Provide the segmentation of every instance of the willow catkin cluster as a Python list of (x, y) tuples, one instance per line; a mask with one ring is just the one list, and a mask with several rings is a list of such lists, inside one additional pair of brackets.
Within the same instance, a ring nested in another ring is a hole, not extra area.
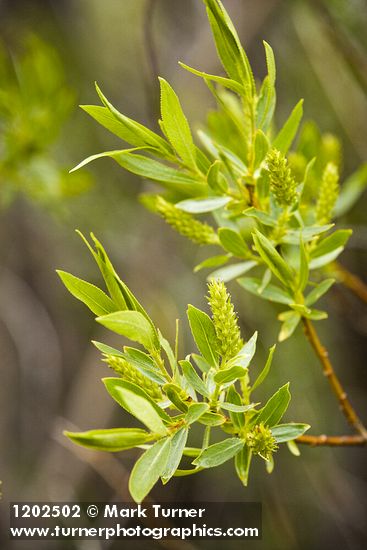
[(168, 224), (180, 234), (188, 238), (195, 243), (200, 245), (209, 244), (218, 244), (218, 238), (214, 229), (208, 224), (198, 221), (190, 214), (181, 210), (171, 203), (165, 200), (163, 197), (157, 196), (155, 202), (155, 209)]
[(109, 366), (111, 368), (125, 380), (133, 383), (137, 385), (147, 393), (151, 397), (155, 400), (162, 400), (162, 393), (158, 384), (146, 377), (133, 366), (121, 357), (110, 355), (105, 355), (104, 360)]
[(296, 201), (297, 195), (296, 186), (297, 188), (297, 183), (288, 164), (286, 157), (279, 151), (274, 149), (273, 149), (266, 155), (267, 172), (268, 170), (271, 191), (274, 196), (277, 203), (281, 206), (290, 206)]
[(275, 439), (272, 434), (271, 430), (267, 427), (266, 427), (261, 423), (257, 425), (247, 434), (246, 439), (247, 444), (250, 448), (254, 454), (258, 454), (259, 455), (266, 460), (270, 460), (273, 453), (277, 450), (278, 446)]
[(330, 161), (326, 166), (323, 174), (316, 206), (316, 221), (321, 225), (329, 223), (332, 217), (333, 210), (339, 194), (339, 175), (337, 166)]
[(218, 340), (219, 346), (218, 350), (224, 361), (233, 357), (239, 352), (243, 345), (237, 318), (230, 296), (222, 280), (217, 279), (211, 281), (208, 285), (209, 295), (208, 300), (212, 313), (213, 322)]

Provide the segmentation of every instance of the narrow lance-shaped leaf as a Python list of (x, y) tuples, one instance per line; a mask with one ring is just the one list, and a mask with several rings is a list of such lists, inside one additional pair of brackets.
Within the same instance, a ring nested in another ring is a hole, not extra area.
[(189, 406), (188, 410), (185, 416), (185, 420), (187, 424), (192, 424), (198, 420), (204, 414), (209, 411), (209, 405), (206, 403), (193, 403), (193, 404)]
[(147, 495), (159, 479), (164, 473), (169, 455), (171, 442), (169, 437), (156, 442), (152, 447), (151, 447), (138, 459), (133, 468), (129, 480), (129, 490), (131, 495), (135, 502), (140, 503)]
[(188, 360), (183, 360), (179, 362), (182, 369), (183, 374), (189, 385), (196, 391), (200, 394), (208, 398), (211, 396), (204, 382), (197, 373), (194, 368)]
[(192, 334), (199, 350), (208, 363), (213, 367), (218, 367), (217, 337), (213, 323), (209, 316), (205, 313), (189, 304), (187, 313)]
[(276, 425), (280, 421), (287, 409), (290, 401), (289, 383), (287, 383), (278, 390), (269, 400), (263, 408), (255, 418), (256, 424), (262, 423), (266, 426), (272, 427)]
[(204, 183), (196, 178), (182, 171), (170, 167), (160, 162), (145, 156), (135, 153), (136, 149), (128, 149), (124, 150), (109, 151), (90, 156), (77, 165), (72, 171), (76, 170), (97, 159), (105, 157), (109, 157), (115, 160), (122, 167), (131, 172), (144, 178), (158, 182), (164, 187), (173, 191), (177, 191), (190, 196), (194, 195), (199, 196), (205, 194), (206, 187)]
[(265, 288), (261, 289), (262, 282), (260, 279), (248, 277), (244, 277), (237, 280), (238, 283), (249, 292), (260, 298), (273, 302), (285, 304), (289, 305), (293, 302), (293, 298), (285, 291), (281, 288), (271, 284), (268, 284)]
[(103, 451), (116, 452), (132, 448), (146, 443), (152, 439), (152, 435), (144, 430), (136, 428), (114, 428), (110, 429), (93, 430), (82, 432), (74, 432), (64, 431), (64, 434), (73, 442), (88, 448)]
[[(121, 113), (109, 102), (96, 83), (96, 90), (102, 102), (105, 106), (121, 125), (121, 132), (123, 131), (125, 136), (124, 139), (129, 143), (138, 147), (143, 146), (149, 146), (159, 150), (163, 153), (171, 155), (172, 151), (168, 143), (163, 138), (141, 124), (127, 117)], [(95, 110), (92, 116), (96, 114)]]
[(118, 378), (105, 378), (103, 381), (109, 394), (114, 398), (117, 403), (143, 423), (154, 433), (161, 435), (167, 435), (167, 429), (163, 423), (163, 419), (170, 424), (171, 418), (151, 400), (144, 391), (134, 384), (122, 380)]
[(159, 343), (156, 334), (148, 320), (139, 311), (118, 311), (98, 318), (96, 320), (105, 327), (117, 333), (141, 344), (148, 350), (159, 349)]
[(248, 483), (248, 479), (252, 456), (252, 452), (250, 448), (245, 445), (242, 450), (235, 456), (235, 466), (236, 472), (243, 485), (247, 487)]
[(307, 424), (302, 424), (290, 423), (288, 424), (284, 424), (273, 426), (271, 429), (272, 434), (278, 443), (283, 443), (295, 439), (303, 434), (311, 427)]
[(211, 197), (200, 199), (188, 199), (175, 204), (176, 208), (192, 214), (197, 214), (209, 212), (222, 208), (231, 201), (231, 197), (227, 197)]
[(269, 240), (256, 229), (253, 238), (256, 249), (263, 260), (276, 277), (287, 287), (293, 287), (293, 273), (285, 261), (280, 255)]
[(193, 462), (193, 464), (200, 467), (207, 468), (215, 467), (220, 465), (232, 458), (239, 452), (241, 451), (244, 446), (244, 442), (238, 438), (229, 438), (206, 448)]
[(275, 148), (285, 155), (286, 155), (297, 133), (299, 125), (303, 115), (303, 100), (300, 100), (294, 108), (292, 112), (282, 128), (277, 135), (273, 143), (273, 147)]
[(232, 229), (223, 227), (219, 229), (218, 233), (220, 242), (224, 249), (232, 254), (237, 257), (242, 258), (246, 258), (249, 254), (249, 250), (244, 240), (240, 234)]
[(274, 353), (276, 348), (275, 344), (274, 346), (273, 345), (269, 350), (269, 354), (265, 365), (263, 369), (255, 381), (251, 388), (251, 392), (255, 390), (259, 385), (261, 385), (266, 378), (270, 370)]
[(205, 80), (212, 81), (220, 85), (233, 91), (241, 96), (244, 95), (245, 91), (244, 87), (233, 79), (231, 79), (215, 75), (212, 75), (196, 69), (189, 66), (184, 63), (180, 62), (179, 63), (180, 66), (193, 74), (201, 77)]
[(165, 485), (169, 481), (174, 474), (178, 467), (180, 463), (186, 443), (188, 435), (188, 429), (184, 427), (176, 432), (171, 438), (170, 449), (166, 465), (163, 472), (162, 477), (162, 481)]
[(238, 379), (246, 375), (247, 369), (240, 366), (233, 366), (233, 367), (226, 369), (218, 371), (214, 376), (214, 381), (220, 385), (228, 383), (234, 382)]
[(196, 154), (191, 132), (188, 122), (184, 114), (179, 100), (175, 92), (166, 80), (159, 78), (161, 89), (161, 111), (162, 119), (165, 131), (172, 145), (186, 165), (196, 170)]
[(316, 286), (307, 296), (305, 300), (305, 306), (309, 306), (313, 304), (323, 296), (330, 288), (333, 284), (334, 284), (335, 280), (330, 278), (323, 281)]
[(71, 294), (86, 305), (95, 315), (104, 315), (116, 311), (118, 308), (110, 298), (100, 289), (94, 285), (76, 277), (69, 273), (59, 270), (57, 270), (58, 275)]
[(131, 145), (137, 147), (153, 147), (158, 155), (172, 157), (173, 153), (168, 143), (161, 137), (144, 126), (120, 113), (109, 104), (113, 111), (107, 107), (90, 105), (82, 105), (81, 108), (101, 125), (117, 136)]

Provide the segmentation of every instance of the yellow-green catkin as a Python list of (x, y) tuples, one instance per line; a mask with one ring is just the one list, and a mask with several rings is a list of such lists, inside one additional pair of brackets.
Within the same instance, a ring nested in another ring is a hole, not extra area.
[(162, 400), (162, 393), (158, 384), (151, 380), (150, 380), (141, 373), (132, 365), (127, 362), (124, 358), (111, 355), (105, 355), (104, 360), (109, 366), (111, 368), (125, 380), (133, 383), (137, 385), (147, 393), (151, 397), (155, 400)]
[(277, 203), (281, 206), (290, 206), (296, 201), (297, 195), (296, 186), (297, 188), (297, 183), (288, 164), (286, 157), (279, 151), (273, 148), (267, 155), (266, 160), (270, 183), (270, 188), (274, 196)]
[(208, 285), (209, 293), (208, 300), (212, 313), (213, 322), (218, 340), (219, 344), (219, 352), (222, 357), (223, 362), (235, 356), (240, 350), (243, 344), (238, 323), (237, 314), (235, 313), (231, 298), (223, 282), (219, 279), (214, 279)]
[(322, 225), (330, 222), (335, 204), (339, 194), (339, 175), (337, 166), (333, 163), (329, 161), (324, 170), (318, 196), (316, 207), (316, 222)]
[(180, 234), (188, 238), (195, 243), (201, 245), (218, 243), (218, 238), (214, 229), (208, 224), (198, 221), (190, 214), (179, 209), (173, 204), (167, 201), (163, 197), (157, 196), (155, 206), (156, 210), (167, 223)]
[(247, 444), (251, 449), (253, 453), (259, 455), (267, 461), (271, 459), (273, 453), (277, 450), (278, 446), (275, 439), (272, 434), (271, 430), (267, 427), (265, 427), (262, 423), (255, 426), (251, 432), (247, 433), (246, 440)]

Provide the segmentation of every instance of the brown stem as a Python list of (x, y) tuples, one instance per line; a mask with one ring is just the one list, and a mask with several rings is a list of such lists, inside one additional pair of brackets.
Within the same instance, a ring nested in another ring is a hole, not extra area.
[(363, 446), (367, 444), (367, 440), (364, 436), (360, 435), (344, 436), (334, 436), (320, 435), (316, 436), (308, 435), (297, 437), (296, 442), (299, 444), (303, 444), (311, 446)]
[(322, 365), (324, 374), (327, 378), (332, 389), (339, 402), (342, 411), (351, 426), (361, 435), (363, 439), (367, 441), (367, 431), (362, 422), (358, 417), (345, 392), (335, 372), (328, 355), (328, 352), (322, 344), (312, 323), (309, 319), (303, 318), (304, 331), (309, 341)]
[(359, 277), (347, 270), (347, 269), (337, 262), (332, 263), (332, 268), (338, 280), (348, 288), (359, 298), (364, 302), (367, 303), (367, 285)]

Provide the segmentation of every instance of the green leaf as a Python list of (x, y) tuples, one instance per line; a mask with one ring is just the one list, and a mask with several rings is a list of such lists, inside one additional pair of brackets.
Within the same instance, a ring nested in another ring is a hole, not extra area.
[(254, 151), (255, 151), (254, 166), (255, 169), (258, 168), (264, 159), (270, 147), (269, 141), (267, 137), (261, 129), (258, 129), (255, 134)]
[[(231, 406), (242, 407), (242, 401), (241, 397), (237, 392), (233, 384), (228, 390), (226, 399), (233, 405)], [(243, 413), (241, 413), (229, 410), (230, 416), (233, 425), (240, 431), (245, 425), (245, 417)]]
[(249, 208), (244, 211), (244, 215), (247, 216), (254, 218), (262, 224), (268, 226), (272, 227), (276, 227), (277, 223), (277, 220), (271, 217), (270, 215), (263, 211), (257, 209), (253, 207), (252, 207), (250, 208)]
[(280, 255), (269, 240), (257, 230), (255, 229), (253, 236), (255, 247), (260, 256), (275, 276), (288, 288), (292, 288), (294, 281), (294, 277), (292, 272), (288, 265)]
[(271, 397), (263, 408), (255, 418), (257, 424), (263, 423), (266, 426), (272, 427), (278, 424), (279, 420), (280, 421), (287, 409), (291, 398), (289, 390), (289, 382), (283, 386)]
[(229, 261), (230, 257), (229, 255), (217, 255), (209, 258), (208, 258), (199, 264), (195, 266), (194, 271), (195, 273), (205, 268), (210, 268), (219, 266), (223, 265)]
[(179, 209), (189, 213), (196, 214), (202, 213), (211, 212), (218, 209), (223, 207), (233, 199), (223, 196), (225, 197), (211, 197), (200, 199), (189, 199), (176, 203), (175, 206)]
[(246, 55), (242, 47), (234, 26), (222, 4), (219, 0), (205, 0), (209, 20), (219, 56), (223, 66), (230, 78), (240, 83), (244, 86), (249, 97), (252, 97), (255, 91), (255, 86), (253, 74)]
[(91, 232), (91, 237), (95, 246), (95, 251), (81, 232), (78, 233), (87, 246), (95, 260), (100, 270), (112, 299), (118, 306), (121, 311), (126, 309), (138, 311), (144, 315), (151, 325), (154, 331), (156, 330), (148, 314), (127, 286), (118, 276), (104, 248), (95, 236)]
[(219, 160), (215, 160), (208, 170), (207, 177), (207, 181), (210, 188), (214, 191), (218, 193), (226, 193), (228, 189), (228, 183), (225, 177), (221, 172), (224, 166), (223, 162)]
[(307, 424), (302, 424), (290, 423), (288, 424), (283, 424), (272, 427), (271, 430), (273, 437), (276, 439), (277, 443), (281, 443), (289, 441), (295, 439), (303, 434), (311, 427)]
[(115, 311), (118, 309), (112, 300), (100, 289), (94, 285), (76, 277), (69, 273), (57, 269), (57, 272), (62, 281), (71, 294), (86, 305), (95, 315), (104, 315)]
[(199, 376), (194, 368), (188, 360), (179, 361), (184, 376), (187, 381), (192, 388), (200, 394), (210, 399), (210, 394), (204, 382)]
[(120, 113), (108, 103), (112, 110), (107, 107), (99, 106), (83, 105), (80, 107), (100, 124), (124, 141), (133, 146), (138, 147), (153, 147), (160, 155), (172, 157), (173, 153), (169, 144), (161, 137), (144, 126)]
[(313, 304), (323, 296), (330, 288), (334, 283), (335, 279), (330, 278), (323, 281), (316, 286), (308, 295), (305, 300), (306, 307), (307, 306), (309, 306)]
[(152, 432), (163, 436), (167, 434), (167, 430), (162, 420), (164, 420), (170, 423), (171, 421), (170, 417), (148, 397), (144, 391), (136, 385), (122, 380), (119, 378), (105, 378), (103, 381), (108, 392), (118, 404), (148, 427)]
[(217, 337), (213, 323), (209, 316), (205, 313), (189, 304), (187, 312), (188, 317), (192, 334), (199, 350), (208, 363), (213, 367), (218, 367)]
[(197, 169), (196, 160), (196, 155), (195, 146), (192, 137), (191, 131), (187, 120), (184, 114), (179, 100), (173, 89), (165, 79), (159, 78), (161, 89), (161, 113), (165, 131), (170, 142), (180, 157), (189, 168)]
[(170, 146), (163, 138), (144, 126), (120, 113), (107, 99), (96, 83), (96, 90), (102, 102), (121, 125), (121, 132), (123, 130), (125, 134), (124, 140), (133, 145), (138, 147), (143, 146), (149, 146), (159, 150), (165, 155), (172, 155), (172, 151)]
[(184, 413), (186, 413), (188, 409), (190, 402), (189, 397), (185, 395), (185, 393), (178, 384), (171, 383), (167, 383), (163, 386), (163, 390), (173, 405), (179, 410)]
[(185, 172), (170, 167), (160, 162), (145, 156), (134, 153), (135, 149), (128, 149), (124, 150), (109, 151), (90, 156), (77, 165), (72, 171), (78, 170), (87, 164), (97, 159), (105, 157), (109, 157), (113, 159), (121, 166), (127, 170), (139, 176), (159, 183), (164, 187), (170, 190), (179, 192), (190, 196), (194, 195), (196, 196), (204, 194), (206, 187), (203, 182)]
[(271, 125), (274, 113), (276, 102), (276, 95), (275, 88), (270, 79), (268, 75), (264, 79), (260, 89), (259, 95), (256, 107), (256, 126), (263, 131), (266, 132), (268, 131)]
[(321, 256), (311, 259), (309, 266), (310, 270), (312, 270), (317, 269), (326, 265), (327, 265), (332, 262), (343, 252), (344, 248), (342, 245), (331, 252), (322, 256)]
[(273, 142), (273, 147), (275, 148), (285, 155), (286, 155), (297, 133), (299, 126), (301, 120), (303, 115), (303, 98), (297, 104), (291, 113), (289, 117), (282, 128), (277, 135)]
[(330, 235), (318, 242), (316, 246), (312, 249), (311, 254), (311, 258), (316, 259), (334, 252), (341, 247), (344, 247), (347, 242), (352, 234), (352, 230), (337, 230)]
[(242, 262), (234, 264), (229, 265), (219, 269), (211, 273), (207, 278), (208, 280), (215, 279), (220, 279), (224, 282), (228, 282), (251, 270), (251, 269), (257, 265), (257, 262), (251, 260), (251, 261)]
[(195, 363), (200, 370), (204, 373), (206, 373), (210, 371), (211, 367), (209, 363), (200, 355), (193, 353), (192, 352), (191, 356), (195, 362)]
[(223, 415), (218, 413), (208, 412), (206, 413), (205, 413), (198, 419), (199, 423), (209, 426), (219, 426), (225, 423), (227, 418)]
[(170, 449), (166, 465), (164, 471), (162, 475), (162, 481), (164, 485), (171, 479), (178, 467), (180, 463), (187, 440), (188, 434), (188, 429), (184, 427), (176, 432), (171, 439)]
[(227, 369), (221, 370), (214, 375), (214, 381), (220, 385), (233, 382), (238, 379), (243, 377), (247, 373), (247, 369), (240, 366), (234, 366)]
[(119, 311), (99, 317), (95, 320), (107, 328), (117, 333), (141, 344), (147, 349), (150, 350), (159, 349), (159, 343), (156, 334), (148, 320), (139, 311)]
[(152, 447), (151, 447), (138, 459), (133, 468), (129, 480), (129, 490), (131, 495), (135, 502), (140, 503), (147, 495), (161, 476), (164, 474), (170, 451), (171, 441), (169, 437), (156, 442)]
[(243, 86), (234, 80), (216, 75), (212, 75), (198, 70), (191, 67), (179, 61), (179, 65), (191, 73), (201, 77), (206, 81), (212, 81), (222, 86), (231, 90), (241, 96), (244, 96), (245, 90)]
[(273, 50), (269, 44), (265, 41), (263, 41), (263, 43), (265, 50), (266, 60), (269, 79), (270, 83), (274, 86), (276, 78), (276, 68)]
[(93, 341), (92, 339), (92, 342), (98, 350), (107, 355), (113, 355), (119, 357), (124, 357), (124, 353), (123, 352), (103, 343), (97, 342), (99, 341)]
[(255, 278), (245, 277), (237, 280), (238, 283), (244, 288), (251, 293), (259, 297), (272, 302), (280, 303), (288, 305), (293, 302), (293, 298), (284, 290), (272, 284), (268, 284), (265, 288), (261, 289), (262, 283), (261, 279)]
[(163, 376), (161, 370), (157, 367), (155, 363), (150, 356), (140, 350), (132, 348), (125, 346), (124, 349), (125, 353), (123, 356), (126, 361), (132, 365), (138, 370), (145, 376), (151, 380), (161, 385), (166, 383), (166, 380)]
[(299, 244), (300, 258), (299, 264), (298, 285), (298, 290), (302, 292), (308, 284), (309, 273), (309, 269), (308, 265), (309, 261), (308, 256), (304, 244), (302, 237)]
[(255, 408), (257, 405), (256, 403), (252, 403), (248, 405), (236, 405), (232, 403), (222, 402), (221, 401), (220, 406), (221, 409), (229, 411), (229, 412), (242, 413), (246, 412)]
[(193, 404), (189, 406), (188, 410), (185, 417), (185, 420), (187, 424), (191, 424), (195, 422), (205, 413), (209, 410), (209, 405), (206, 403), (193, 403)]
[(268, 358), (265, 365), (263, 369), (258, 376), (251, 388), (251, 392), (255, 390), (258, 386), (262, 384), (266, 378), (270, 370), (274, 353), (276, 348), (276, 344), (269, 349), (269, 353)]
[(250, 448), (245, 445), (242, 450), (235, 456), (235, 466), (236, 472), (243, 485), (247, 487), (248, 483), (248, 479), (252, 456), (252, 452)]
[(314, 237), (323, 233), (327, 231), (333, 227), (333, 224), (330, 224), (322, 226), (314, 226), (304, 227), (300, 229), (296, 230), (288, 230), (286, 234), (282, 238), (281, 240), (283, 243), (299, 245), (300, 238), (302, 238), (305, 243), (311, 241)]
[(296, 311), (288, 311), (284, 314), (284, 318), (278, 338), (279, 342), (285, 341), (287, 339), (293, 334), (299, 323), (301, 319), (301, 315)]
[(223, 227), (218, 230), (218, 234), (220, 242), (224, 249), (229, 252), (235, 256), (240, 258), (244, 258), (248, 257), (249, 253), (249, 249), (241, 235), (238, 232), (226, 227)]
[(132, 448), (146, 443), (152, 439), (152, 435), (144, 430), (135, 428), (114, 428), (110, 429), (93, 430), (82, 432), (73, 432), (63, 431), (64, 435), (68, 437), (73, 442), (88, 448), (101, 451), (116, 452)]
[(220, 442), (212, 445), (205, 449), (192, 463), (198, 467), (207, 468), (215, 467), (220, 465), (232, 458), (239, 452), (241, 451), (244, 446), (244, 442), (238, 438), (228, 438)]
[(351, 209), (365, 190), (367, 186), (367, 163), (365, 163), (356, 170), (344, 183), (341, 189), (334, 211), (334, 216), (342, 216)]
[(255, 331), (251, 338), (246, 342), (236, 356), (232, 358), (229, 363), (232, 365), (239, 366), (245, 369), (248, 367), (256, 351), (256, 345), (258, 333)]

